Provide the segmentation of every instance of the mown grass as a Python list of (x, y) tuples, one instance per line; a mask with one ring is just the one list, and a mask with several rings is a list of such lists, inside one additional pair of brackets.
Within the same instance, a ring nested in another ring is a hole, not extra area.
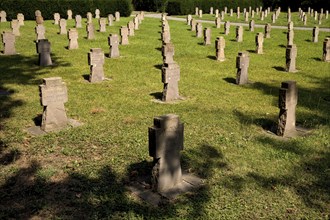
[[(235, 11), (231, 17), (229, 11), (222, 21), (228, 21), (233, 22), (246, 23), (248, 24), (250, 20), (254, 20), (256, 24), (265, 24), (269, 23), (273, 26), (287, 26), (288, 22), (287, 21), (287, 12), (281, 12), (278, 18), (275, 23), (272, 23), (272, 16), (273, 12), (272, 12), (266, 17), (265, 17), (263, 21), (261, 20), (260, 15), (255, 14), (254, 18), (251, 18), (251, 13), (249, 16), (248, 22), (245, 21), (245, 18), (243, 13), (241, 10), (240, 17), (241, 18), (237, 18), (237, 13), (236, 15)], [(297, 12), (292, 12), (291, 19), (291, 20), (294, 24), (295, 27), (312, 27), (316, 26), (325, 28), (329, 28), (330, 26), (330, 19), (325, 19), (325, 13), (324, 15), (322, 21), (321, 19), (321, 24), (318, 23), (318, 20), (314, 20), (314, 16), (307, 15), (307, 22), (305, 26), (304, 23), (299, 17), (299, 13)], [(198, 17), (200, 16), (193, 15), (193, 18), (200, 20), (210, 20), (214, 21), (215, 19), (215, 14), (213, 15), (207, 14), (203, 14), (202, 18)], [(176, 16), (179, 17), (185, 18), (187, 16)], [(221, 14), (219, 11), (219, 16), (221, 16)], [(306, 14), (308, 14), (307, 11)]]
[[(34, 30), (35, 22), (29, 20), (21, 29), (21, 36), (17, 38), (16, 48), (19, 56), (0, 56), (1, 81), (0, 90), (11, 91), (10, 95), (1, 95), (0, 166), (0, 218), (45, 218), (74, 219), (78, 218), (141, 219), (171, 218), (182, 219), (232, 219), (285, 218), (328, 219), (330, 210), (330, 148), (329, 129), (330, 64), (321, 61), (323, 40), (330, 33), (320, 32), (319, 43), (311, 43), (311, 31), (295, 31), (295, 42), (298, 48), (297, 73), (287, 73), (282, 70), (285, 64), (286, 32), (273, 28), (270, 39), (265, 39), (263, 56), (255, 54), (254, 36), (258, 32), (264, 32), (262, 27), (254, 32), (244, 31), (244, 41), (240, 43), (235, 42), (235, 26), (231, 27), (230, 35), (226, 36), (226, 62), (216, 62), (214, 46), (202, 46), (202, 38), (197, 38), (184, 22), (169, 21), (172, 41), (175, 46), (175, 59), (181, 67), (180, 94), (187, 99), (175, 104), (161, 104), (153, 101), (162, 90), (160, 66), (162, 62), (159, 19), (146, 18), (134, 37), (130, 37), (130, 45), (120, 47), (121, 59), (105, 59), (105, 76), (113, 80), (91, 85), (83, 77), (90, 72), (86, 56), (91, 47), (100, 47), (108, 53), (107, 37), (109, 33), (119, 33), (119, 28), (133, 18), (123, 18), (112, 27), (107, 27), (107, 33), (96, 33), (96, 40), (87, 40), (85, 29), (79, 29), (79, 49), (70, 51), (64, 48), (69, 44), (66, 36), (57, 34), (59, 28), (46, 20), (46, 36), (52, 44), (52, 54), (55, 66), (43, 68), (36, 66), (37, 58), (34, 41), (35, 37)], [(194, 193), (182, 196), (175, 201), (156, 208), (150, 206), (133, 197), (125, 187), (132, 171), (148, 175), (151, 159), (148, 155), (148, 143), (147, 128), (152, 125), (153, 117), (168, 113), (177, 113), (185, 124), (185, 148), (182, 154), (183, 169), (191, 171), (205, 179), (205, 186)], [(34, 124), (34, 119), (43, 112), (39, 100), (38, 86), (42, 81), (42, 77), (61, 76), (68, 86), (69, 101), (65, 104), (68, 116), (82, 122), (83, 126), (37, 137), (30, 136), (25, 130)], [(299, 99), (297, 109), (297, 122), (302, 126), (313, 130), (311, 135), (282, 141), (265, 134), (263, 127), (276, 123), (278, 112), (277, 104), (279, 84), (286, 80), (296, 80), (299, 88)], [(236, 75), (235, 58), (240, 50), (250, 50), (249, 79), (255, 83), (240, 87), (232, 83)], [(210, 23), (202, 26), (212, 28), (212, 41), (223, 34), (223, 29), (217, 29)], [(0, 23), (0, 32), (9, 28), (9, 23)], [(73, 21), (68, 21), (68, 27), (73, 27)]]

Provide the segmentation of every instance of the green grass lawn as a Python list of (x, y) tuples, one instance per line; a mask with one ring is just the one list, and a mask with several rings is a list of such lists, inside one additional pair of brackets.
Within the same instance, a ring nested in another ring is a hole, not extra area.
[[(297, 73), (284, 73), (286, 36), (285, 30), (272, 29), (270, 40), (265, 38), (263, 55), (256, 55), (254, 39), (257, 32), (263, 32), (263, 28), (250, 32), (244, 27), (244, 41), (240, 43), (235, 42), (235, 26), (231, 27), (230, 34), (226, 37), (226, 62), (216, 62), (214, 46), (202, 46), (202, 38), (196, 38), (185, 22), (169, 21), (172, 41), (175, 46), (175, 59), (181, 67), (180, 93), (186, 100), (173, 104), (161, 104), (153, 101), (163, 88), (159, 66), (162, 64), (160, 35), (161, 27), (158, 19), (146, 18), (127, 46), (120, 46), (121, 59), (106, 59), (104, 67), (106, 77), (113, 79), (97, 84), (91, 84), (83, 78), (90, 73), (86, 55), (92, 47), (101, 47), (106, 54), (110, 51), (107, 42), (108, 33), (119, 33), (119, 28), (133, 18), (123, 18), (113, 26), (107, 28), (107, 33), (96, 32), (96, 40), (87, 40), (85, 28), (79, 29), (79, 49), (70, 51), (64, 48), (68, 45), (67, 35), (57, 35), (59, 28), (50, 21), (45, 21), (46, 35), (52, 45), (52, 56), (55, 66), (43, 68), (36, 65), (38, 58), (35, 47), (34, 21), (26, 21), (17, 40), (16, 47), (18, 56), (0, 56), (0, 91), (10, 91), (10, 95), (0, 95), (0, 219), (16, 218), (75, 219), (79, 218), (94, 219), (248, 219), (329, 219), (330, 212), (330, 63), (321, 62), (323, 40), (330, 33), (320, 32), (319, 43), (311, 43), (312, 31), (295, 31), (295, 42), (298, 48)], [(131, 194), (125, 187), (133, 170), (141, 174), (149, 174), (152, 158), (148, 156), (148, 127), (153, 125), (153, 117), (169, 113), (177, 114), (185, 124), (185, 146), (182, 156), (183, 169), (188, 170), (205, 179), (205, 186), (194, 193), (180, 196), (175, 202), (170, 202), (156, 208), (144, 203)], [(67, 85), (70, 100), (65, 104), (68, 116), (81, 122), (82, 126), (36, 137), (29, 135), (25, 130), (34, 125), (34, 119), (43, 112), (40, 104), (38, 87), (42, 82), (42, 78), (60, 76)], [(313, 130), (310, 136), (281, 140), (265, 133), (262, 127), (276, 124), (279, 111), (277, 104), (279, 87), (284, 80), (296, 80), (298, 87), (297, 124)], [(235, 63), (238, 51), (250, 51), (249, 79), (255, 83), (244, 86), (238, 86), (232, 83), (236, 75)], [(210, 23), (202, 26), (212, 28), (212, 43), (218, 35), (223, 37), (223, 28), (217, 29)], [(0, 32), (9, 28), (9, 22), (0, 24)], [(71, 19), (67, 27), (73, 27), (74, 23)], [(93, 20), (97, 30), (97, 21)]]
[[(299, 13), (297, 12), (292, 12), (291, 15), (292, 13), (291, 19), (294, 24), (295, 27), (312, 27), (317, 26), (325, 28), (330, 28), (330, 19), (325, 19), (325, 13), (321, 22), (320, 26), (317, 19), (316, 21), (313, 16), (308, 15), (307, 18), (307, 23), (305, 26), (303, 21), (299, 18)], [(269, 23), (273, 26), (287, 26), (288, 22), (287, 21), (287, 13), (285, 12), (281, 12), (278, 18), (275, 23), (272, 23), (272, 16), (273, 12), (272, 12), (266, 17), (265, 17), (263, 21), (260, 18), (260, 12), (258, 16), (255, 12), (255, 14), (254, 18), (251, 18), (251, 13), (249, 16), (249, 21), (253, 19), (253, 21), (254, 19), (256, 24), (264, 24)], [(241, 11), (239, 20), (236, 15), (235, 11), (231, 17), (229, 11), (222, 21), (238, 22), (243, 23), (248, 23), (250, 22), (245, 22), (245, 18), (243, 12)], [(203, 16), (201, 19), (199, 16), (193, 15), (193, 18), (201, 20), (210, 20), (214, 21), (215, 19), (215, 14), (213, 15), (207, 14), (203, 14)], [(186, 18), (186, 16), (175, 16), (178, 17)], [(221, 16), (221, 14), (219, 11), (219, 16)]]

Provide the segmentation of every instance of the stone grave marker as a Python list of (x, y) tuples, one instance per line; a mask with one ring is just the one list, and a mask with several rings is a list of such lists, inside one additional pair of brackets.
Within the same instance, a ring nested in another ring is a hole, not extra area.
[(236, 58), (236, 65), (237, 71), (236, 80), (236, 84), (239, 85), (247, 84), (248, 82), (248, 74), (249, 60), (249, 56), (248, 52), (239, 52), (237, 57)]
[(54, 16), (54, 23), (55, 25), (59, 25), (60, 18), (60, 14), (58, 13), (54, 13), (53, 18)]
[(4, 55), (14, 55), (16, 54), (15, 43), (15, 36), (12, 32), (6, 31), (5, 30), (2, 34), (3, 52)]
[(195, 31), (194, 32), (197, 30), (196, 25), (197, 27), (197, 23), (195, 19), (192, 19), (191, 22), (191, 31)]
[(263, 10), (260, 15), (260, 20), (263, 21), (265, 17), (265, 12)]
[(307, 24), (307, 15), (304, 15), (303, 18), (303, 22), (306, 27)]
[(293, 30), (289, 30), (287, 33), (287, 45), (293, 45), (294, 35), (294, 31)]
[(250, 20), (249, 25), (249, 30), (252, 32), (254, 32), (255, 26), (255, 21), (254, 20)]
[(237, 26), (236, 29), (236, 42), (242, 42), (243, 40), (243, 27), (241, 26)]
[(131, 36), (134, 36), (135, 35), (134, 26), (134, 22), (133, 21), (129, 21), (127, 25), (128, 29), (128, 33), (130, 33), (127, 35)]
[(195, 7), (195, 15), (198, 16), (199, 15), (199, 11), (198, 7)]
[(1, 12), (0, 10), (0, 22), (7, 22), (7, 17), (6, 19), (7, 15), (6, 12), (2, 10)]
[(286, 49), (286, 71), (289, 72), (296, 72), (296, 62), (297, 52), (297, 48), (295, 44), (291, 44), (293, 45), (288, 45)]
[(241, 18), (240, 17), (240, 7), (237, 7), (236, 14), (237, 12), (237, 19)]
[(193, 15), (189, 14), (188, 13), (187, 18), (186, 22), (187, 20), (187, 25), (190, 25), (191, 24), (192, 16)]
[(76, 15), (75, 18), (75, 28), (82, 28), (82, 19), (81, 15)]
[(291, 20), (289, 23), (288, 21), (288, 31), (289, 31), (293, 30), (294, 24)]
[(213, 15), (213, 7), (210, 7), (210, 15)]
[(63, 82), (61, 77), (52, 77), (43, 79), (43, 84), (39, 86), (40, 90), (41, 104), (43, 107), (42, 121), (41, 126), (41, 130), (48, 132), (56, 131), (60, 130), (64, 128), (68, 125), (68, 120), (65, 109), (64, 105), (68, 100), (68, 94), (66, 84)]
[(225, 61), (225, 55), (224, 51), (225, 47), (225, 41), (224, 37), (220, 36), (222, 37), (217, 37), (216, 42), (215, 40), (216, 56), (216, 60), (221, 62), (224, 61)]
[(87, 12), (86, 16), (87, 18), (87, 23), (92, 23), (92, 17), (93, 19), (92, 14), (91, 12)]
[(184, 135), (184, 124), (180, 122), (179, 116), (172, 114), (168, 114), (160, 116), (154, 118), (154, 125), (148, 128), (149, 146), (149, 156), (153, 157), (152, 180), (152, 189), (160, 193), (171, 189), (178, 185), (182, 182), (182, 173), (180, 159), (180, 153), (183, 149)]
[(101, 10), (97, 9), (95, 11), (95, 17), (96, 19), (100, 19), (100, 11)]
[(42, 14), (40, 10), (36, 10), (35, 13), (35, 17), (42, 16)]
[(325, 38), (325, 39), (323, 43), (323, 61), (328, 62), (330, 62), (330, 38)]
[(279, 91), (279, 99), (278, 106), (280, 110), (278, 121), (278, 125), (276, 131), (276, 135), (286, 137), (290, 136), (294, 136), (296, 132), (296, 107), (298, 99), (298, 92), (295, 81), (285, 81), (281, 83), (281, 87)]
[(99, 32), (106, 32), (106, 18), (99, 18)]
[(115, 14), (115, 21), (120, 21), (120, 12), (116, 11)]
[(220, 28), (221, 26), (221, 18), (217, 17), (215, 20), (216, 28)]
[(73, 15), (72, 10), (68, 9), (70, 10), (67, 10), (67, 20), (72, 20), (72, 13)]
[(121, 40), (121, 45), (127, 45), (129, 44), (128, 35), (128, 28), (124, 26), (122, 26), (120, 30)]
[(219, 9), (216, 9), (215, 12), (215, 16), (216, 18), (219, 17)]
[(248, 22), (249, 18), (249, 12), (246, 12), (245, 15), (245, 22)]
[(46, 39), (42, 39), (37, 42), (37, 53), (39, 54), (39, 58), (38, 62), (39, 66), (48, 66), (52, 65), (52, 62), (50, 54), (51, 52), (51, 43)]
[(174, 61), (173, 56), (174, 58), (174, 45), (171, 43), (164, 43), (162, 47), (162, 53), (163, 59), (163, 63), (173, 63)]
[(86, 28), (87, 34), (87, 38), (88, 40), (95, 39), (95, 29), (93, 23), (87, 23)]
[(230, 17), (233, 17), (233, 9), (231, 7), (230, 12)]
[(134, 19), (134, 29), (137, 30), (139, 29), (139, 24), (140, 22), (138, 17), (136, 16)]
[(263, 46), (264, 38), (264, 34), (260, 32), (259, 34), (258, 32), (255, 38), (256, 48), (256, 53), (259, 54), (263, 54)]
[(67, 24), (65, 19), (60, 19), (59, 25), (60, 29), (60, 32), (58, 33), (62, 34), (60, 35), (67, 34), (67, 29), (66, 28)]
[(170, 43), (171, 38), (170, 34), (170, 30), (168, 24), (166, 23), (162, 25), (162, 27), (161, 38), (163, 43)]
[(42, 16), (36, 16), (36, 24), (43, 24), (44, 22), (44, 20)]
[(179, 93), (178, 82), (180, 79), (180, 68), (178, 64), (174, 62), (172, 63), (164, 63), (164, 64), (162, 68), (162, 82), (164, 83), (164, 87), (163, 92), (162, 101), (167, 102), (176, 100), (180, 98)]
[(197, 24), (196, 31), (196, 36), (197, 38), (201, 38), (203, 35), (203, 30), (202, 23), (198, 22)]
[(24, 19), (24, 14), (20, 13), (17, 14), (17, 19), (19, 23), (20, 26), (24, 26), (24, 21), (25, 17)]
[(116, 34), (110, 34), (108, 38), (108, 43), (110, 47), (109, 58), (113, 58), (120, 57), (119, 48), (119, 36)]
[(45, 34), (46, 31), (44, 25), (42, 24), (37, 24), (36, 28), (35, 26), (35, 31), (37, 36), (36, 41), (38, 42), (39, 40), (46, 39)]
[(209, 28), (205, 28), (204, 31), (204, 45), (211, 45), (211, 29)]
[(221, 11), (221, 19), (224, 20), (225, 16), (225, 15), (224, 11)]
[(114, 16), (111, 14), (109, 14), (108, 17), (108, 26), (112, 26), (114, 21)]
[(77, 29), (73, 28), (71, 28), (70, 30), (69, 28), (68, 34), (69, 44), (68, 49), (70, 50), (74, 49), (78, 49), (79, 45), (78, 44), (78, 33)]
[(272, 22), (273, 24), (276, 23), (276, 16), (273, 12), (272, 17)]
[(88, 63), (90, 66), (90, 74), (89, 81), (92, 83), (100, 82), (104, 80), (104, 78), (105, 80), (103, 67), (104, 63), (104, 54), (101, 48), (92, 48), (88, 54)]
[(228, 8), (226, 7), (224, 7), (224, 11), (227, 16), (228, 10)]
[(199, 17), (202, 18), (203, 16), (203, 11), (201, 10), (199, 10)]
[(12, 33), (16, 36), (20, 36), (20, 26), (18, 20), (15, 19), (11, 21), (11, 23)]
[(271, 26), (268, 22), (265, 26), (265, 35), (264, 33), (265, 38), (270, 38), (271, 28)]
[(227, 20), (224, 24), (224, 33), (225, 35), (229, 35), (230, 29), (230, 22), (228, 21)]

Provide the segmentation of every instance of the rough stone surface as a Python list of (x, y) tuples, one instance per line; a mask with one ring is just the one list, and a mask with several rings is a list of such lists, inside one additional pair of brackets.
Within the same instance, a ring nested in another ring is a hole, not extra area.
[(97, 9), (95, 11), (95, 18), (98, 19), (100, 18), (100, 11), (101, 10)]
[(67, 88), (61, 77), (53, 77), (49, 78), (43, 78), (43, 84), (39, 86), (40, 90), (41, 104), (44, 108), (42, 116), (42, 120), (41, 129), (46, 132), (58, 131), (64, 128), (68, 125), (68, 120), (65, 109), (64, 105), (68, 100)]
[(2, 10), (1, 12), (0, 10), (0, 22), (6, 22), (7, 20), (6, 16), (7, 18), (7, 16), (6, 12)]
[(227, 20), (224, 24), (224, 33), (225, 35), (229, 35), (230, 29), (230, 22), (228, 21)]
[(111, 14), (109, 14), (108, 17), (108, 26), (112, 26), (114, 21), (114, 16)]
[(88, 40), (95, 39), (95, 29), (93, 23), (87, 23), (86, 28), (87, 34), (87, 38)]
[(12, 32), (6, 31), (5, 30), (2, 34), (3, 52), (4, 55), (14, 55), (16, 54), (15, 43), (15, 36)]
[(265, 32), (264, 37), (266, 38), (270, 38), (271, 28), (271, 26), (268, 22), (265, 26), (265, 30), (264, 34)]
[(323, 43), (323, 61), (328, 62), (330, 62), (330, 38), (326, 38)]
[(100, 82), (104, 80), (105, 79), (104, 75), (104, 71), (103, 67), (104, 63), (104, 54), (101, 48), (92, 48), (88, 54), (88, 63), (90, 66), (90, 74), (89, 81), (92, 83)]
[(280, 110), (277, 129), (276, 132), (277, 135), (286, 137), (289, 136), (294, 136), (296, 132), (296, 107), (298, 99), (298, 92), (295, 81), (284, 81), (286, 82), (282, 82), (281, 87), (279, 91), (279, 99), (278, 106)]
[(35, 13), (35, 17), (42, 16), (42, 14), (40, 10), (36, 10)]
[(47, 66), (52, 65), (52, 62), (50, 54), (51, 52), (51, 43), (46, 39), (42, 39), (37, 42), (37, 53), (39, 54), (39, 58), (38, 62), (39, 66)]
[(203, 35), (203, 28), (202, 23), (198, 23), (196, 29), (196, 36), (197, 38), (201, 38)]
[(127, 45), (129, 44), (128, 35), (129, 33), (127, 32), (129, 32), (127, 27), (123, 26), (122, 26), (120, 30), (121, 40), (121, 45)]
[(67, 34), (67, 29), (66, 28), (67, 24), (65, 19), (60, 19), (59, 24), (60, 28), (60, 32), (58, 32), (62, 35)]
[(42, 16), (36, 16), (36, 23), (39, 24), (43, 24), (44, 22), (44, 20)]
[(255, 38), (256, 48), (256, 53), (259, 54), (263, 54), (263, 47), (264, 37), (263, 33), (260, 32), (259, 34), (258, 32)]
[(11, 25), (12, 31), (15, 36), (20, 36), (20, 26), (18, 20), (15, 19), (11, 21)]
[(216, 60), (219, 61), (225, 61), (225, 55), (224, 51), (225, 47), (225, 41), (224, 37), (220, 36), (222, 37), (217, 37), (216, 42), (215, 40), (216, 56)]
[(204, 31), (204, 45), (211, 45), (211, 28), (205, 28)]
[(237, 57), (236, 60), (237, 75), (236, 76), (236, 84), (238, 85), (247, 84), (248, 82), (248, 74), (249, 60), (249, 56), (248, 52), (239, 52)]
[(237, 26), (236, 29), (236, 41), (238, 42), (242, 42), (243, 40), (243, 27), (241, 26)]
[(82, 19), (81, 15), (76, 15), (75, 18), (75, 28), (82, 28)]
[(254, 20), (250, 20), (249, 25), (249, 30), (252, 32), (254, 32), (255, 26), (255, 21)]
[(182, 172), (180, 162), (180, 153), (183, 149), (184, 133), (184, 125), (180, 121), (179, 116), (172, 114), (160, 116), (154, 118), (154, 125), (148, 129), (149, 141), (149, 155), (153, 157), (152, 182), (152, 186), (153, 190), (159, 192), (163, 192), (168, 190), (174, 187), (182, 182)]
[(120, 12), (116, 11), (118, 12), (115, 12), (115, 21), (120, 21)]
[(291, 30), (287, 32), (287, 45), (293, 45), (294, 36), (294, 32), (295, 31)]
[(219, 17), (218, 16), (215, 20), (216, 28), (221, 28), (221, 18)]
[(293, 45), (288, 45), (286, 49), (286, 71), (289, 72), (296, 72), (296, 62), (297, 52), (297, 48), (295, 44), (291, 44)]
[(55, 25), (59, 25), (59, 22), (61, 18), (60, 19), (60, 14), (58, 13), (54, 13), (53, 18), (54, 16), (54, 23)]
[(68, 49), (70, 50), (74, 49), (78, 49), (79, 48), (78, 41), (78, 33), (77, 29), (73, 28), (71, 28), (70, 30), (69, 28), (68, 34), (69, 44)]
[(163, 43), (162, 49), (163, 63), (173, 63), (174, 61), (173, 56), (174, 58), (174, 45), (171, 43), (165, 43), (164, 45)]
[(20, 26), (24, 26), (24, 14), (20, 13), (17, 14), (17, 19), (19, 23)]
[(134, 19), (134, 29), (136, 30), (140, 29), (139, 28), (140, 21), (138, 16), (137, 15)]
[(178, 82), (180, 79), (180, 68), (178, 64), (174, 62), (172, 63), (164, 63), (163, 67), (162, 68), (162, 82), (164, 83), (164, 87), (163, 92), (162, 101), (169, 102), (167, 101), (172, 101), (176, 100), (180, 98), (179, 93)]
[(106, 18), (100, 18), (99, 21), (99, 32), (106, 32)]
[(195, 19), (192, 19), (191, 22), (191, 31), (194, 31), (195, 33), (196, 29), (197, 23)]
[(72, 10), (68, 9), (70, 10), (67, 10), (67, 20), (72, 20), (72, 13), (73, 15)]
[(93, 19), (92, 14), (91, 12), (87, 12), (86, 17), (87, 17), (87, 21), (88, 25), (90, 23), (92, 23), (92, 17)]
[(131, 36), (134, 36), (135, 34), (134, 26), (134, 22), (133, 21), (129, 21), (127, 25), (128, 29), (128, 33), (130, 33), (127, 35)]
[(315, 26), (313, 29), (313, 37), (312, 42), (317, 43), (318, 41), (319, 31), (319, 27)]
[(187, 25), (191, 25), (192, 16), (193, 15), (189, 14), (187, 16)]
[(46, 39), (45, 34), (46, 31), (45, 28), (43, 24), (39, 24), (35, 27), (35, 31), (37, 36), (36, 40), (38, 41), (42, 39)]
[(115, 58), (120, 56), (119, 49), (119, 36), (116, 34), (110, 34), (108, 38), (108, 43), (110, 47), (109, 58)]

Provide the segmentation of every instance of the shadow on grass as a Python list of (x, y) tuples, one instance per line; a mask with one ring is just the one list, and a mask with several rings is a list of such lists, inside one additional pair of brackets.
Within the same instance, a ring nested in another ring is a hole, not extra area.
[(154, 98), (158, 100), (162, 100), (163, 94), (162, 92), (153, 92), (155, 93), (150, 93), (149, 95), (154, 97)]
[(225, 77), (227, 78), (223, 78), (223, 80), (229, 83), (237, 85), (236, 84), (236, 79), (232, 77)]
[(313, 42), (309, 39), (304, 40), (307, 42)]
[(11, 150), (7, 149), (8, 146), (2, 141), (0, 141), (0, 166), (2, 165), (6, 165), (10, 164), (14, 162), (20, 158), (21, 154), (18, 150), (12, 149)]
[[(134, 217), (141, 217), (147, 219), (155, 219), (174, 218), (178, 216), (178, 208), (183, 206), (190, 207), (186, 213), (181, 213), (180, 217), (191, 219), (201, 217), (205, 217), (205, 211), (206, 205), (211, 196), (209, 186), (205, 184), (203, 187), (188, 194), (183, 195), (174, 202), (165, 203), (158, 207), (154, 207), (132, 198), (125, 186), (127, 183), (127, 177), (120, 179), (116, 173), (108, 165), (97, 171), (93, 177), (85, 174), (81, 174), (72, 170), (67, 170), (67, 174), (59, 180), (51, 180), (51, 177), (44, 175), (46, 168), (44, 168), (36, 161), (32, 161), (30, 165), (19, 170), (12, 176), (8, 178), (4, 184), (0, 186), (0, 218), (3, 219), (17, 218), (22, 219), (28, 219), (33, 217), (69, 219), (125, 219), (129, 216)], [(209, 145), (201, 145), (200, 147), (186, 152), (183, 157), (183, 166), (191, 168), (201, 174), (205, 179), (212, 178), (214, 168), (224, 168), (228, 165), (224, 160), (224, 156), (220, 151)], [(151, 175), (151, 168), (150, 163), (145, 160), (140, 163), (130, 165), (127, 169), (129, 175), (134, 171), (147, 175)]]
[(286, 72), (284, 67), (280, 66), (273, 66), (272, 68), (278, 71)]
[(256, 53), (256, 50), (246, 50), (250, 53)]
[(161, 70), (162, 70), (163, 64), (158, 64), (153, 66), (156, 67), (154, 68)]
[(162, 51), (162, 47), (158, 47), (154, 49), (157, 49), (155, 50)]
[(89, 81), (90, 75), (91, 74), (84, 74), (81, 76), (85, 79), (83, 80)]
[(212, 60), (216, 60), (216, 56), (209, 55), (206, 57)]
[(322, 61), (322, 59), (318, 57), (312, 57), (314, 58), (310, 58), (316, 61)]
[(286, 48), (286, 45), (282, 44), (279, 44), (281, 45), (277, 45), (282, 48)]

